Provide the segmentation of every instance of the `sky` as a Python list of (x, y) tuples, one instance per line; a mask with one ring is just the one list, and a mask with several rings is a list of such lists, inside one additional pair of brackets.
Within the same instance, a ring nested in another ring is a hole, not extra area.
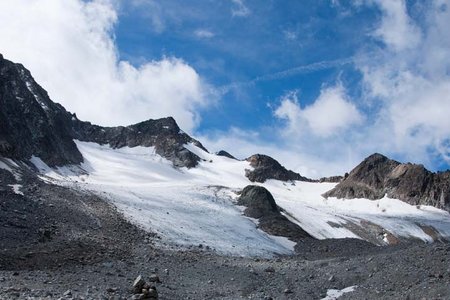
[(151, 118), (173, 116), (184, 130), (198, 139), (211, 151), (226, 150), (241, 159), (256, 153), (269, 154), (287, 167), (312, 178), (346, 173), (371, 153), (378, 152), (400, 161), (419, 163), (434, 171), (450, 169), (450, 11), (450, 0), (305, 0), (301, 1), (249, 0), (20, 0), (0, 0), (0, 51), (6, 58), (25, 65), (54, 101), (62, 104), (81, 119), (108, 126), (127, 125)]

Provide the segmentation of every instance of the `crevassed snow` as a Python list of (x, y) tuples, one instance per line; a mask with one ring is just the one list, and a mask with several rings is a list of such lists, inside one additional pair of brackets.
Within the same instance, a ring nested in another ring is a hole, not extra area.
[(203, 166), (194, 171), (174, 168), (171, 162), (155, 154), (153, 148), (140, 147), (113, 149), (93, 143), (76, 142), (85, 160), (81, 167), (90, 174), (77, 176), (72, 170), (48, 168), (40, 159), (33, 157), (31, 161), (48, 177), (67, 184), (73, 184), (100, 193), (108, 198), (131, 220), (143, 227), (160, 235), (166, 243), (186, 246), (203, 244), (225, 254), (259, 256), (269, 256), (274, 253), (291, 254), (293, 246), (286, 238), (272, 237), (259, 230), (250, 219), (243, 217), (239, 208), (234, 205), (230, 189), (215, 185), (219, 176), (212, 170)]
[[(113, 149), (93, 143), (75, 141), (85, 161), (80, 167), (76, 166), (51, 169), (37, 157), (30, 159), (48, 180), (54, 180), (61, 184), (71, 184), (106, 195), (127, 217), (148, 230), (156, 232), (169, 244), (188, 245), (207, 245), (222, 253), (237, 255), (269, 255), (273, 253), (292, 253), (293, 243), (285, 238), (269, 236), (257, 229), (253, 220), (242, 216), (241, 210), (233, 204), (237, 196), (236, 191), (252, 183), (245, 177), (245, 170), (253, 168), (245, 161), (240, 161), (208, 153), (192, 144), (185, 147), (203, 159), (198, 167), (190, 169), (173, 167), (171, 162), (156, 154), (152, 147), (141, 147)], [(443, 237), (450, 237), (450, 214), (441, 210), (423, 206), (419, 209), (398, 200), (386, 198), (375, 201), (364, 199), (345, 200), (332, 198), (326, 199), (320, 195), (337, 185), (333, 183), (284, 182), (269, 180), (263, 184), (273, 195), (278, 205), (284, 209), (287, 217), (301, 225), (309, 233), (318, 239), (330, 238), (359, 237), (355, 233), (343, 226), (350, 222), (358, 225), (361, 221), (369, 221), (380, 226), (395, 236), (414, 237), (427, 241), (433, 240), (419, 225), (433, 226)]]
[(358, 287), (356, 286), (351, 286), (341, 290), (333, 289), (328, 290), (327, 292), (327, 296), (324, 298), (321, 299), (323, 300), (335, 300), (347, 293), (352, 292)]

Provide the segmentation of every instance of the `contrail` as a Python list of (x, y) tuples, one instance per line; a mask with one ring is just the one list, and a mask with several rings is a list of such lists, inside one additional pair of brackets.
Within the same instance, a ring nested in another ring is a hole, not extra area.
[(270, 74), (259, 76), (251, 80), (243, 82), (235, 82), (218, 88), (218, 92), (222, 95), (228, 93), (231, 89), (235, 88), (240, 87), (250, 86), (258, 82), (268, 81), (281, 79), (295, 75), (300, 74), (305, 74), (321, 70), (333, 68), (353, 63), (355, 61), (353, 57), (348, 58), (328, 61), (323, 61), (301, 66), (296, 67), (292, 68), (282, 71)]

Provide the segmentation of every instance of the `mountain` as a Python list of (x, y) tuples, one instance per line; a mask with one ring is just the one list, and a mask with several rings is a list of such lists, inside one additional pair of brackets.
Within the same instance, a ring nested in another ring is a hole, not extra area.
[[(345, 292), (359, 299), (383, 298), (402, 299), (412, 294), (427, 298), (448, 298), (450, 292), (444, 291), (450, 247), (440, 244), (450, 240), (450, 213), (439, 208), (448, 209), (449, 172), (433, 173), (417, 165), (399, 163), (378, 154), (372, 155), (346, 176), (334, 176), (317, 180), (309, 179), (285, 167), (269, 156), (257, 154), (240, 161), (227, 152), (211, 153), (198, 141), (182, 131), (172, 117), (141, 122), (130, 126), (103, 127), (80, 120), (51, 99), (22, 65), (13, 63), (0, 57), (0, 299), (116, 299), (187, 299), (264, 299), (277, 298), (330, 299)], [(131, 286), (137, 294), (131, 295)]]
[[(377, 245), (393, 244), (411, 240), (434, 241), (447, 239), (450, 235), (450, 219), (447, 213), (425, 205), (448, 209), (448, 173), (432, 173), (419, 166), (398, 163), (378, 154), (367, 159), (345, 178), (337, 176), (313, 180), (287, 169), (268, 155), (256, 154), (240, 161), (225, 151), (212, 154), (198, 141), (181, 130), (174, 119), (170, 117), (142, 122), (127, 126), (103, 127), (81, 120), (50, 99), (46, 91), (36, 83), (28, 70), (1, 57), (0, 62), (0, 146), (0, 185), (6, 196), (33, 198), (36, 191), (28, 188), (35, 185), (44, 190), (49, 183), (75, 192), (92, 194), (114, 205), (126, 219), (161, 237), (161, 243), (186, 247), (203, 244), (222, 254), (258, 256), (295, 253), (298, 243), (309, 243), (313, 240), (345, 238), (350, 239), (361, 239)], [(60, 199), (59, 189), (49, 189), (58, 194), (51, 196)], [(261, 210), (268, 202), (273, 209)], [(259, 247), (248, 247), (249, 242)], [(71, 194), (75, 202), (79, 199)]]
[(450, 171), (434, 173), (427, 170), (423, 165), (419, 165), (408, 163), (404, 164), (388, 158), (380, 154), (376, 153), (368, 157), (356, 167), (334, 188), (323, 195), (329, 197), (345, 198), (349, 199), (354, 198), (381, 199), (386, 195), (391, 198), (399, 199), (413, 205), (429, 205), (450, 211)]
[(69, 164), (80, 164), (83, 159), (75, 144), (74, 139), (110, 145), (114, 148), (142, 146), (155, 148), (156, 153), (170, 160), (176, 167), (195, 167), (200, 159), (185, 149), (183, 145), (187, 143), (193, 143), (201, 148), (205, 149), (199, 142), (181, 131), (173, 118), (165, 118), (157, 120), (150, 120), (128, 126), (104, 127), (81, 121), (75, 115), (68, 112), (62, 106), (51, 101), (46, 91), (36, 83), (29, 71), (20, 64), (16, 64), (6, 60), (1, 55), (0, 60), (0, 104), (2, 108), (0, 112), (0, 155), (17, 159), (29, 159), (32, 155), (37, 156), (50, 166), (61, 166)]
[(283, 167), (279, 162), (272, 158), (266, 155), (259, 154), (255, 154), (246, 159), (254, 169), (246, 171), (246, 176), (250, 181), (254, 182), (258, 182), (262, 183), (269, 179), (272, 179), (284, 181), (292, 181), (296, 180), (303, 181), (313, 181), (311, 180)]
[(51, 166), (80, 163), (83, 159), (73, 140), (70, 128), (67, 125), (71, 117), (62, 106), (51, 101), (46, 91), (34, 81), (29, 71), (20, 64), (13, 63), (0, 56), (0, 155), (21, 160), (29, 159), (33, 155), (38, 156)]

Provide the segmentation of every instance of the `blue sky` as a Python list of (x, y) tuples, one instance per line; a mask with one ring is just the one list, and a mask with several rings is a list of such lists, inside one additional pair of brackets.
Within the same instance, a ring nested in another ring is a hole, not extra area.
[[(349, 14), (345, 6), (332, 5), (329, 1), (264, 1), (251, 1), (243, 2), (249, 11), (244, 17), (232, 13), (238, 7), (231, 1), (189, 1), (189, 5), (183, 5), (184, 1), (170, 0), (137, 5), (123, 5), (115, 33), (121, 57), (138, 65), (144, 61), (160, 59), (165, 56), (173, 56), (181, 58), (194, 68), (206, 81), (218, 88), (226, 87), (227, 92), (222, 94), (219, 105), (207, 108), (202, 113), (202, 121), (197, 131), (202, 132), (215, 129), (225, 130), (231, 125), (243, 128), (253, 128), (272, 124), (272, 110), (267, 104), (274, 103), (288, 91), (297, 90), (301, 93), (302, 101), (305, 105), (315, 100), (323, 84), (334, 84), (338, 78), (349, 86), (357, 94), (358, 83), (354, 83), (358, 76), (351, 64), (314, 70), (293, 72), (276, 79), (267, 79), (252, 83), (253, 79), (304, 66), (331, 61), (338, 61), (351, 58), (357, 53), (361, 44), (368, 42), (367, 34), (373, 27), (378, 15), (371, 9), (355, 9), (355, 13)], [(151, 10), (157, 10), (157, 16), (152, 15)], [(160, 26), (151, 25), (156, 21)]]
[(86, 1), (18, 0), (0, 5), (0, 51), (8, 58), (25, 64), (54, 100), (60, 103), (83, 119), (104, 125), (124, 125), (150, 118), (174, 116), (182, 128), (199, 139), (213, 152), (224, 148), (242, 159), (257, 152), (271, 155), (290, 168), (312, 177), (338, 174), (349, 170), (371, 153), (380, 152), (398, 160), (420, 163), (433, 170), (449, 169), (450, 157), (450, 65), (450, 0), (357, 0), (353, 1), (333, 0), (276, 1), (236, 0), (98, 0)]

